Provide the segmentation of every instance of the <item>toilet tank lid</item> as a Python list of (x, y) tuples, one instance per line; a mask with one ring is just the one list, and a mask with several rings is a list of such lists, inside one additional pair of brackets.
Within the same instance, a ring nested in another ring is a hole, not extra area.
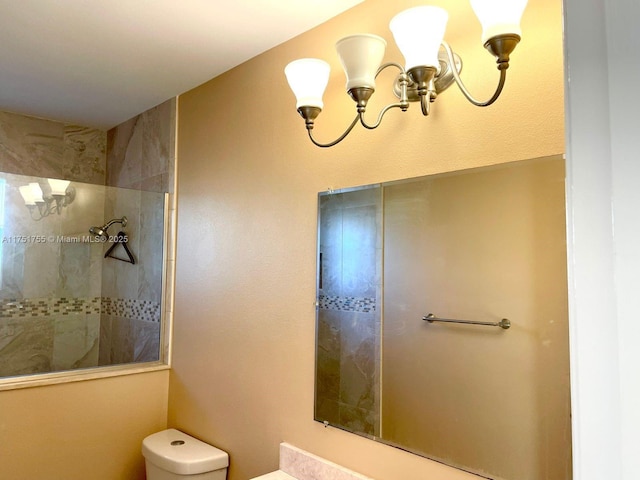
[(177, 474), (198, 474), (218, 470), (229, 466), (229, 458), (227, 453), (219, 449), (175, 429), (169, 429), (150, 435), (144, 439), (142, 445), (142, 454), (149, 462), (167, 471)]

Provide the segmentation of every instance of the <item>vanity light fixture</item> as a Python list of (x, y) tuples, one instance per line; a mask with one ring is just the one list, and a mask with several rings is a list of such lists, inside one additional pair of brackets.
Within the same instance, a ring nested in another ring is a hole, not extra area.
[[(336, 48), (347, 79), (346, 90), (356, 104), (357, 115), (341, 137), (329, 143), (319, 143), (313, 136), (314, 122), (323, 109), (322, 97), (328, 83), (330, 68), (328, 63), (320, 59), (306, 58), (293, 61), (286, 66), (285, 73), (289, 84), (297, 99), (296, 109), (304, 120), (311, 142), (320, 147), (331, 147), (344, 139), (359, 121), (367, 129), (378, 128), (386, 112), (393, 108), (399, 108), (404, 112), (409, 108), (410, 102), (419, 102), (424, 116), (429, 115), (431, 103), (435, 101), (438, 94), (455, 82), (468, 100), (476, 106), (488, 106), (496, 101), (504, 87), (510, 54), (521, 39), (520, 20), (528, 0), (470, 0), (471, 5), (483, 27), (482, 40), (485, 48), (495, 57), (500, 75), (495, 93), (486, 101), (478, 101), (469, 92), (459, 76), (462, 66), (461, 60), (444, 39), (448, 13), (442, 8), (434, 6), (417, 6), (399, 13), (390, 22), (389, 26), (395, 41), (405, 60), (404, 66), (394, 62), (381, 64), (386, 46), (386, 41), (377, 35), (361, 34), (345, 37), (337, 42)], [(367, 104), (375, 90), (375, 79), (386, 67), (396, 67), (400, 72), (395, 80), (393, 90), (399, 101), (383, 107), (375, 124), (368, 124), (364, 118)]]
[(48, 188), (51, 193), (45, 193), (38, 182), (32, 182), (27, 185), (19, 187), (19, 191), (30, 213), (31, 218), (37, 221), (54, 213), (60, 214), (63, 208), (67, 207), (75, 198), (75, 189), (70, 186), (70, 181), (66, 180), (52, 179), (47, 179)]

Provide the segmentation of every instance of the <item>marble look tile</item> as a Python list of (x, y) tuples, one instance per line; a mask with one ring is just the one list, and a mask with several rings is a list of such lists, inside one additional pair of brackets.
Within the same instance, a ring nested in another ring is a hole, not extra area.
[(280, 443), (280, 470), (292, 476), (298, 480), (373, 480), (373, 479), (336, 464), (320, 457), (305, 451), (287, 443)]
[(163, 192), (167, 188), (168, 182), (167, 178), (168, 178), (167, 174), (163, 173), (151, 177), (145, 178), (137, 182), (133, 183), (130, 187), (136, 189), (144, 191), (153, 192)]
[(105, 148), (106, 142), (106, 132), (85, 127), (67, 125), (60, 122), (6, 112), (0, 112), (0, 171), (49, 178), (61, 178), (83, 182), (104, 184), (106, 160)]
[(133, 320), (134, 350), (133, 361), (138, 362), (145, 362), (156, 361), (159, 359), (160, 337), (160, 322), (151, 322), (140, 320)]
[(374, 297), (376, 293), (376, 286), (379, 282), (376, 266), (376, 206), (358, 206), (345, 208), (343, 214), (342, 239), (341, 243), (343, 251), (342, 258), (342, 284), (341, 295), (345, 296), (366, 297)]
[(151, 178), (167, 172), (169, 168), (169, 136), (164, 127), (168, 125), (168, 121), (170, 117), (166, 115), (168, 112), (163, 104), (142, 113), (140, 117), (140, 126), (142, 133), (142, 159), (140, 180)]
[(25, 298), (39, 298), (55, 296), (59, 278), (58, 263), (60, 248), (60, 244), (52, 243), (33, 243), (25, 245), (23, 294)]
[(134, 336), (132, 320), (126, 318), (101, 314), (100, 327), (99, 365), (111, 365), (129, 363), (133, 362), (134, 350)]
[(70, 187), (74, 189), (75, 193), (75, 197), (72, 203), (60, 213), (60, 219), (61, 223), (60, 228), (60, 234), (69, 236), (80, 235), (88, 235), (90, 226), (99, 226), (104, 224), (105, 192), (105, 187), (86, 183), (71, 182)]
[(103, 366), (112, 364), (111, 353), (112, 323), (112, 316), (104, 313), (100, 313), (99, 332), (99, 342), (98, 365)]
[(136, 129), (136, 125), (140, 116), (136, 116), (107, 131), (107, 161), (106, 184), (110, 186), (119, 187), (128, 187), (140, 179), (141, 171), (140, 167), (141, 163), (139, 157), (141, 154), (141, 149), (137, 146), (141, 141), (141, 134)]
[(317, 340), (316, 375), (315, 406), (315, 419), (322, 421), (327, 421), (333, 424), (338, 424), (340, 419), (339, 413), (340, 387), (340, 364), (341, 352), (340, 329), (340, 312), (325, 310), (319, 310), (317, 324), (318, 333)]
[(140, 189), (151, 191), (164, 192), (173, 191), (173, 170), (175, 166), (175, 114), (176, 106), (175, 99), (171, 99), (117, 126), (107, 132), (108, 151), (107, 160), (107, 185)]
[(4, 172), (27, 175), (61, 178), (64, 128), (62, 123), (6, 112), (0, 112), (0, 170)]
[(81, 182), (104, 185), (106, 178), (106, 131), (75, 125), (65, 125), (63, 151), (62, 178)]
[(96, 338), (90, 349), (86, 352), (84, 356), (75, 361), (71, 368), (72, 370), (79, 369), (85, 369), (99, 366), (99, 340), (100, 339)]
[[(329, 296), (364, 297), (375, 297), (380, 283), (379, 255), (378, 250), (379, 242), (377, 229), (379, 212), (377, 205), (362, 205), (361, 192), (351, 192), (348, 197), (341, 195), (325, 197), (321, 200), (320, 251), (322, 255), (322, 283), (321, 294)], [(350, 196), (357, 193), (355, 200)]]
[(320, 309), (318, 313), (318, 323), (316, 387), (316, 419), (374, 435), (379, 433), (379, 367), (380, 323), (378, 314)]
[[(104, 217), (106, 222), (111, 219), (126, 216), (128, 220), (127, 226), (123, 228), (118, 223), (112, 226), (109, 232), (114, 235), (123, 230), (129, 238), (127, 244), (135, 259), (139, 261), (139, 225), (141, 196), (143, 192), (117, 188), (108, 188), (105, 197)], [(113, 298), (137, 298), (140, 266), (110, 258), (104, 258), (102, 264), (102, 296)], [(120, 244), (112, 251), (118, 258), (127, 259), (126, 253)], [(113, 243), (105, 243), (103, 247), (103, 252), (107, 251)]]
[(91, 243), (90, 246), (89, 272), (88, 279), (90, 296), (97, 297), (103, 296), (102, 289), (102, 271), (104, 259), (103, 254), (103, 246), (99, 243)]
[(0, 319), (0, 376), (7, 376), (24, 375), (38, 373), (45, 373), (51, 371), (53, 351), (53, 336), (54, 328), (52, 318), (33, 318), (25, 317), (17, 319)]
[(59, 245), (58, 274), (56, 296), (70, 298), (99, 296), (101, 292), (90, 292), (91, 284), (89, 280), (91, 261), (91, 243), (62, 243)]
[(353, 405), (339, 403), (338, 406), (339, 414), (338, 412), (339, 419), (337, 424), (349, 430), (356, 432), (374, 436), (379, 436), (380, 427), (379, 429), (379, 416), (376, 411), (370, 409), (354, 407)]
[(67, 370), (81, 367), (98, 366), (98, 351), (100, 314), (71, 314), (54, 316), (54, 334), (52, 367), (54, 371)]
[(133, 324), (132, 320), (120, 317), (112, 317), (112, 323), (111, 336), (110, 340), (111, 346), (111, 364), (131, 363), (133, 361), (134, 347), (135, 341), (134, 339)]
[(0, 299), (19, 299), (23, 298), (24, 269), (23, 270), (24, 260), (24, 256), (25, 244), (4, 244), (2, 247), (2, 261), (0, 265), (2, 269), (2, 276), (1, 274), (2, 284), (0, 290)]
[(340, 400), (344, 403), (366, 409), (374, 408), (376, 392), (373, 391), (374, 377), (375, 370), (373, 365), (374, 351), (374, 343), (370, 340), (362, 340), (354, 351), (350, 352), (343, 350), (340, 361)]

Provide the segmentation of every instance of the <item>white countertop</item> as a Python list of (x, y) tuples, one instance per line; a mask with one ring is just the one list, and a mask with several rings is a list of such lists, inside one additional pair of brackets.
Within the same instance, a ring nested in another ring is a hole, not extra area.
[(296, 480), (294, 477), (280, 470), (278, 470), (264, 475), (262, 475), (251, 480)]

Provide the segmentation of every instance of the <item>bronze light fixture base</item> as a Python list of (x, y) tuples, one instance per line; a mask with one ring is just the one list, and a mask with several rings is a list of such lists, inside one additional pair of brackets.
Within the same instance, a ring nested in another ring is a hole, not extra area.
[(499, 70), (507, 69), (509, 65), (509, 57), (522, 38), (516, 34), (505, 34), (503, 35), (494, 36), (485, 42), (484, 46), (497, 60)]

